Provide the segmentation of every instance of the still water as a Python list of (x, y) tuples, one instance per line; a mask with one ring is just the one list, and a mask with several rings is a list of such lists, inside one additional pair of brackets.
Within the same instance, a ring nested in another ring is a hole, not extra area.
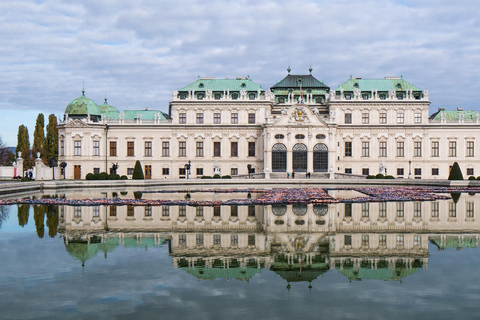
[[(148, 207), (122, 206), (69, 206), (17, 205), (0, 207), (0, 319), (295, 319), (299, 318), (316, 319), (467, 319), (480, 318), (478, 303), (480, 296), (480, 224), (479, 220), (480, 194), (464, 194), (454, 199), (422, 202), (336, 203), (325, 205), (289, 205), (201, 207), (177, 205)], [(142, 199), (173, 199), (222, 200), (258, 197), (255, 193), (143, 193)], [(81, 191), (73, 193), (33, 195), (37, 197), (97, 198), (104, 197), (135, 198), (133, 190), (101, 193)]]

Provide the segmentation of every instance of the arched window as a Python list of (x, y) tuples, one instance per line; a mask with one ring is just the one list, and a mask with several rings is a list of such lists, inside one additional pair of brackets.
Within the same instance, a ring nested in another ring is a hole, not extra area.
[(272, 213), (276, 216), (283, 216), (286, 212), (287, 208), (286, 205), (282, 205), (278, 204), (276, 205), (272, 205)]
[(287, 164), (287, 149), (285, 145), (280, 143), (278, 143), (272, 146), (272, 172), (286, 172)]
[(323, 143), (319, 143), (314, 146), (313, 153), (313, 166), (314, 172), (327, 172), (328, 170), (328, 147)]
[(296, 172), (306, 172), (307, 170), (307, 149), (306, 145), (302, 143), (299, 143), (294, 145), (292, 154), (293, 158), (293, 171)]
[(328, 210), (328, 206), (326, 205), (313, 205), (313, 211), (315, 215), (319, 216), (323, 216), (327, 214)]
[(304, 216), (307, 212), (307, 205), (301, 204), (295, 204), (297, 205), (293, 205), (292, 208), (293, 213), (298, 216)]

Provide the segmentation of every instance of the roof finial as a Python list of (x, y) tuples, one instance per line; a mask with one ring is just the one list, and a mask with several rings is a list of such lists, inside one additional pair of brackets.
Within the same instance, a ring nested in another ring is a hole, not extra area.
[(107, 100), (106, 89), (105, 91), (104, 103), (106, 106), (107, 102)]
[(82, 82), (82, 96), (85, 96), (84, 81), (83, 79)]
[(287, 69), (288, 74), (290, 74), (291, 71), (290, 64)]
[(308, 70), (309, 70), (310, 74), (311, 74), (313, 70), (311, 66), (311, 62), (310, 65), (310, 66)]

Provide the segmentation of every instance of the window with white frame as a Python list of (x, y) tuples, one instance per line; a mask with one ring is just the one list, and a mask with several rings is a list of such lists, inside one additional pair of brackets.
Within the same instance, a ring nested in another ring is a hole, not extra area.
[(196, 123), (199, 124), (203, 124), (204, 122), (204, 114), (202, 113), (196, 113)]
[(367, 141), (363, 141), (362, 144), (362, 157), (369, 157), (369, 142)]
[(145, 141), (145, 156), (147, 157), (151, 157), (152, 155), (152, 141)]
[(402, 141), (397, 141), (397, 157), (404, 157), (404, 142)]
[(474, 174), (474, 168), (467, 168), (466, 171), (467, 176), (473, 176)]
[(466, 156), (469, 157), (474, 157), (474, 141), (467, 141), (467, 149)]
[(404, 246), (404, 235), (397, 235), (396, 238), (396, 245), (400, 247)]
[(362, 202), (362, 218), (368, 218), (369, 216), (369, 204), (368, 202), (364, 202), (363, 204)]
[(414, 114), (414, 123), (417, 124), (421, 124), (422, 122), (422, 114), (417, 112), (417, 113)]
[(404, 122), (404, 113), (397, 113), (397, 124), (403, 124)]
[(61, 140), (60, 143), (60, 155), (63, 156), (65, 155), (65, 147), (64, 140)]
[(422, 145), (421, 141), (415, 141), (414, 144), (414, 156), (417, 157), (421, 157), (422, 155)]
[(400, 217), (398, 218), (404, 217), (404, 202), (397, 202), (396, 206), (397, 212), (397, 217)]
[(77, 156), (81, 156), (81, 141), (79, 140), (75, 140), (74, 143), (74, 155)]
[(345, 124), (351, 124), (352, 122), (352, 114), (350, 113), (345, 113)]
[(466, 202), (466, 217), (469, 218), (474, 218), (474, 202)]
[(185, 157), (186, 155), (186, 141), (179, 141), (179, 156), (181, 157)]
[(186, 124), (186, 118), (187, 120), (186, 114), (187, 113), (179, 113), (179, 124)]
[(456, 141), (449, 141), (449, 157), (455, 157), (457, 156), (457, 152)]
[(381, 112), (379, 115), (379, 123), (382, 124), (386, 124), (387, 122), (387, 113), (385, 112)]
[(221, 113), (214, 113), (214, 124), (221, 124)]
[(385, 141), (380, 141), (379, 144), (379, 157), (387, 157), (387, 142)]
[(369, 122), (369, 113), (364, 112), (363, 114), (362, 112), (362, 124), (368, 124)]
[(457, 215), (457, 210), (456, 210), (457, 208), (456, 203), (452, 201), (453, 202), (449, 202), (449, 217), (451, 218), (455, 218)]
[(419, 247), (421, 246), (421, 235), (415, 235), (414, 238), (414, 246)]
[(439, 157), (439, 141), (432, 141), (432, 147), (431, 151), (432, 149), (431, 156), (434, 157)]
[(231, 123), (234, 124), (238, 124), (238, 113), (231, 113)]
[(422, 210), (420, 209), (422, 208), (421, 205), (422, 205), (421, 202), (414, 202), (414, 217), (421, 217)]
[(379, 205), (379, 217), (385, 218), (387, 215), (387, 203), (385, 202), (380, 202)]
[(438, 218), (439, 216), (439, 202), (432, 202), (431, 205), (431, 216), (434, 218)]
[(369, 235), (362, 235), (362, 247), (368, 247), (369, 245)]
[(170, 149), (169, 146), (169, 142), (167, 141), (163, 141), (162, 144), (162, 156), (165, 157), (169, 157), (169, 153)]
[(202, 141), (197, 141), (196, 144), (196, 156), (199, 157), (203, 157), (204, 155), (204, 145)]
[(383, 247), (385, 247), (387, 244), (387, 238), (385, 234), (381, 234), (383, 235), (379, 235), (379, 245)]

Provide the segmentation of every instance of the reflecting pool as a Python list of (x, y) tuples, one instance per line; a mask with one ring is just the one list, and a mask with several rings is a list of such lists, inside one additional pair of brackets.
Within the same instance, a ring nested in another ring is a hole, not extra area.
[[(333, 319), (432, 319), (470, 319), (480, 317), (480, 274), (477, 269), (480, 264), (480, 193), (460, 193), (433, 201), (338, 202), (324, 204), (306, 203), (259, 205), (224, 205), (232, 199), (261, 199), (262, 193), (199, 192), (141, 193), (137, 190), (101, 191), (86, 190), (66, 193), (34, 194), (28, 197), (81, 199), (92, 198), (155, 199), (209, 201), (221, 201), (219, 206), (197, 205), (94, 205), (86, 206), (21, 204), (0, 207), (0, 319), (7, 319), (269, 319)], [(342, 190), (328, 194), (346, 199), (359, 197), (355, 192)]]

